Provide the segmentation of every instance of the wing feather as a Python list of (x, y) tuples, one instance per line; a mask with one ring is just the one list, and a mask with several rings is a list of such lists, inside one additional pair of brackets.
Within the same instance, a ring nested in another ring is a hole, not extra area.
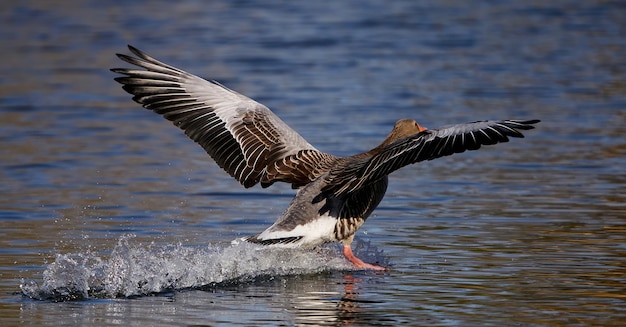
[(510, 137), (523, 138), (523, 134), (518, 130), (528, 130), (534, 128), (533, 124), (538, 123), (539, 120), (520, 121), (516, 120), (504, 120), (502, 121), (480, 121), (428, 130), (406, 137), (386, 146), (377, 154), (371, 157), (357, 158), (349, 163), (354, 169), (348, 170), (343, 167), (335, 171), (331, 170), (329, 177), (329, 184), (322, 190), (327, 194), (331, 193), (335, 197), (354, 192), (404, 166), (426, 160), (431, 160), (441, 157), (463, 152), (467, 150), (476, 150), (485, 145), (508, 142)]
[[(157, 60), (130, 45), (129, 50), (136, 56), (118, 54), (119, 59), (144, 69), (115, 68), (111, 71), (123, 75), (114, 79), (123, 85), (123, 89), (133, 95), (133, 100), (169, 120), (184, 131), (187, 136), (196, 142), (228, 173), (247, 188), (261, 182), (263, 186), (269, 186), (277, 180), (298, 185), (305, 185), (318, 175), (305, 174), (299, 166), (295, 167), (275, 164), (285, 158), (297, 158), (300, 163), (315, 167), (323, 163), (317, 161), (333, 161), (335, 157), (318, 151), (265, 106), (214, 81), (208, 81)], [(299, 157), (303, 150), (319, 154), (314, 156)], [(270, 165), (273, 170), (272, 174), (266, 173)]]

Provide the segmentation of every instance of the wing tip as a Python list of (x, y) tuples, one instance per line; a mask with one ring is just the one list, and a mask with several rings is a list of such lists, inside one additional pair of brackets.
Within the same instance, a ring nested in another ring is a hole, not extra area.
[(532, 119), (530, 120), (508, 120), (505, 122), (509, 122), (515, 124), (515, 126), (511, 126), (511, 127), (523, 130), (528, 130), (536, 128), (533, 125), (542, 121), (538, 119)]

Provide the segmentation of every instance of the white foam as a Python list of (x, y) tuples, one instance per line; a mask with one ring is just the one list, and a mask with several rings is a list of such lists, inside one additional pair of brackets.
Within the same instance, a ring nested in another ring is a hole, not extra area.
[(143, 244), (139, 242), (133, 242), (134, 235), (126, 235), (121, 238), (109, 256), (99, 255), (89, 252), (70, 254), (58, 254), (55, 261), (47, 266), (43, 274), (43, 281), (39, 282), (31, 281), (22, 283), (21, 287), (23, 294), (34, 299), (60, 301), (94, 298), (108, 298), (137, 296), (190, 288), (198, 288), (227, 283), (252, 281), (260, 277), (299, 274), (312, 274), (324, 271), (351, 270), (352, 266), (345, 260), (336, 246), (326, 247), (311, 250), (262, 247), (244, 242), (235, 243), (227, 246), (209, 245), (205, 247), (194, 247), (177, 244)]

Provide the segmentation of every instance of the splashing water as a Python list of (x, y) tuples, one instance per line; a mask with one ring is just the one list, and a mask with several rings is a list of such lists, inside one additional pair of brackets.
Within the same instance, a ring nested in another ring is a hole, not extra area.
[[(39, 284), (33, 281), (21, 283), (20, 287), (24, 295), (34, 299), (58, 301), (79, 300), (91, 298), (108, 298), (138, 296), (175, 290), (204, 287), (224, 283), (243, 283), (252, 281), (263, 276), (278, 276), (302, 274), (311, 274), (327, 271), (353, 269), (336, 247), (324, 247), (312, 250), (261, 247), (245, 242), (223, 246), (210, 245), (202, 248), (180, 245), (132, 244), (133, 234), (122, 236), (107, 259), (90, 252), (71, 254), (57, 254), (55, 262), (49, 264), (43, 274), (43, 281)], [(356, 250), (368, 258), (377, 258), (379, 262), (388, 264), (387, 260), (381, 257), (382, 253), (363, 241), (356, 243)]]

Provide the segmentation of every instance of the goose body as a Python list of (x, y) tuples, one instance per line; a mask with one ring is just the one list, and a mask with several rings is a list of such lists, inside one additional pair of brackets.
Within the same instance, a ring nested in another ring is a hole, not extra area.
[(524, 137), (519, 131), (531, 129), (538, 120), (480, 121), (427, 130), (412, 119), (400, 119), (382, 143), (370, 151), (346, 157), (339, 157), (319, 151), (286, 124), (267, 107), (216, 82), (206, 80), (161, 62), (129, 45), (134, 57), (118, 53), (119, 59), (143, 69), (115, 68), (111, 70), (124, 76), (115, 78), (136, 102), (171, 121), (185, 132), (187, 136), (202, 146), (218, 165), (247, 188), (259, 184), (265, 188), (276, 182), (290, 183), (297, 192), (290, 204), (274, 224), (261, 233), (245, 238), (249, 242), (272, 246), (313, 247), (330, 242), (342, 242), (344, 255), (357, 268), (386, 269), (377, 265), (363, 262), (353, 255), (350, 245), (356, 232), (381, 201), (387, 188), (388, 174), (406, 165), (479, 148), (484, 145), (506, 142), (512, 137)]

